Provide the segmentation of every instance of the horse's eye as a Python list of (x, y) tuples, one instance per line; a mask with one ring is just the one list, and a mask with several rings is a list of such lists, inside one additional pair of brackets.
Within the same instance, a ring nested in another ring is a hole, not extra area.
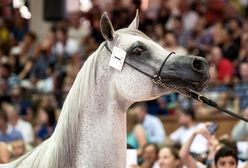
[(141, 47), (135, 47), (132, 52), (133, 52), (134, 55), (141, 55), (143, 51), (143, 48)]

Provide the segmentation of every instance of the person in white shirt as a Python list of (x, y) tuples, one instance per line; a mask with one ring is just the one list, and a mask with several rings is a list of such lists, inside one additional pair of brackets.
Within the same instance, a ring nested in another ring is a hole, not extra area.
[[(241, 120), (233, 127), (231, 135), (232, 139), (236, 141), (248, 141), (248, 126), (247, 122)], [(248, 107), (246, 107), (243, 112), (244, 117), (248, 118)]]
[(9, 123), (8, 127), (10, 128), (14, 128), (19, 131), (22, 135), (23, 139), (25, 143), (32, 144), (34, 141), (34, 136), (33, 129), (32, 125), (28, 122), (25, 121), (20, 118), (18, 112), (17, 108), (14, 105), (6, 103), (3, 106), (3, 108), (7, 114), (8, 116)]
[(165, 138), (166, 134), (162, 123), (160, 119), (158, 117), (148, 114), (147, 111), (146, 105), (144, 102), (140, 102), (134, 104), (130, 107), (137, 115), (139, 122), (142, 123), (148, 137), (149, 142), (152, 143), (161, 144), (165, 142)]
[[(202, 123), (197, 123), (195, 120), (195, 115), (193, 109), (189, 109), (187, 110), (178, 110), (178, 121), (181, 126), (171, 133), (169, 137), (172, 141), (177, 143), (184, 144), (186, 143), (193, 133), (194, 131), (204, 126), (204, 124)], [(190, 149), (190, 152), (197, 154), (201, 154), (207, 152), (208, 148), (208, 143), (207, 139), (203, 136), (199, 134), (194, 138), (194, 139)]]

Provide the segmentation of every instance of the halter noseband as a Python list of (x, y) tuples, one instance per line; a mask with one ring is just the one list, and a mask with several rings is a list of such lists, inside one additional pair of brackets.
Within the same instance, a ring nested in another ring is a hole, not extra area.
[[(164, 83), (161, 81), (161, 72), (164, 65), (168, 59), (172, 54), (175, 54), (175, 52), (170, 52), (163, 62), (157, 74), (155, 75), (151, 75), (139, 69), (126, 61), (126, 60), (124, 61), (125, 63), (126, 64), (138, 71), (146, 75), (147, 76), (149, 76), (155, 84), (159, 84), (160, 85)], [(112, 53), (112, 52), (108, 46), (106, 41), (104, 45), (109, 52)]]

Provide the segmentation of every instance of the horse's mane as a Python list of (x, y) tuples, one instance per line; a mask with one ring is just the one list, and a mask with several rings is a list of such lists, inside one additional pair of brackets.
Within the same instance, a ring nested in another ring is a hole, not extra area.
[[(56, 167), (62, 167), (65, 165), (60, 165), (62, 162), (67, 163), (74, 163), (73, 159), (75, 159), (74, 154), (75, 151), (70, 151), (70, 149), (75, 149), (75, 145), (77, 144), (78, 140), (77, 134), (80, 116), (83, 115), (82, 107), (84, 103), (90, 95), (91, 90), (92, 86), (94, 86), (96, 82), (97, 64), (99, 53), (103, 47), (103, 42), (95, 52), (91, 54), (82, 67), (79, 72), (65, 100), (58, 123), (52, 138), (55, 143), (60, 143), (58, 144), (62, 145), (55, 148), (55, 155), (61, 155), (57, 158), (59, 166)], [(68, 158), (68, 161), (64, 161), (58, 160), (61, 158)], [(62, 153), (65, 157), (61, 157)]]
[(74, 167), (74, 162), (76, 151), (72, 151), (72, 149), (78, 148), (74, 145), (78, 144), (78, 138), (77, 134), (79, 122), (80, 115), (84, 115), (83, 112), (83, 105), (92, 91), (92, 86), (93, 88), (96, 82), (97, 64), (99, 53), (103, 47), (103, 42), (95, 52), (91, 54), (84, 64), (78, 73), (76, 78), (67, 96), (63, 105), (56, 129), (51, 137), (38, 146), (33, 150), (25, 155), (7, 165), (6, 168), (16, 168), (20, 166), (29, 165), (26, 167), (44, 167), (48, 168), (61, 167)]

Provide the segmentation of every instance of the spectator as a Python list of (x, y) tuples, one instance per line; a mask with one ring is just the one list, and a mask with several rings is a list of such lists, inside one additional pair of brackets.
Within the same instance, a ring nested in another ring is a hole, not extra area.
[(143, 103), (136, 103), (130, 107), (138, 117), (138, 121), (143, 124), (144, 128), (146, 131), (148, 138), (149, 139), (151, 143), (155, 143), (160, 144), (164, 143), (165, 139), (165, 131), (163, 125), (161, 121), (158, 117), (154, 116), (151, 115), (147, 113), (146, 105), (142, 102)]
[(190, 149), (193, 141), (195, 137), (199, 134), (203, 135), (206, 139), (209, 139), (211, 136), (210, 132), (208, 131), (207, 126), (208, 124), (206, 123), (203, 127), (195, 130), (190, 137), (186, 143), (184, 143), (179, 152), (179, 155), (181, 159), (184, 166), (191, 168), (205, 168), (205, 165), (204, 165), (200, 162), (195, 159), (190, 153)]
[(224, 0), (208, 0), (210, 1), (206, 1), (206, 7), (208, 8), (204, 10), (206, 10), (205, 17), (210, 25), (211, 24), (212, 24), (222, 19), (223, 18), (225, 2)]
[(224, 57), (231, 61), (233, 61), (238, 58), (239, 50), (239, 46), (236, 42), (235, 44), (233, 40), (232, 36), (233, 38), (232, 30), (229, 29), (224, 27), (222, 30), (222, 34), (221, 35), (222, 41), (221, 45), (222, 51)]
[(53, 43), (52, 39), (48, 38), (46, 38), (42, 43), (40, 52), (38, 56), (35, 60), (33, 64), (33, 65), (29, 66), (32, 68), (29, 70), (31, 79), (34, 81), (45, 79), (48, 77), (48, 69), (50, 65), (54, 64), (56, 60), (56, 56), (52, 53), (52, 47)]
[(208, 51), (213, 40), (211, 34), (211, 28), (206, 28), (207, 24), (206, 18), (202, 17), (199, 17), (193, 30), (191, 34), (191, 38), (188, 43), (188, 50), (192, 50), (194, 53), (194, 54), (203, 56), (204, 58), (207, 51)]
[(7, 20), (5, 18), (1, 17), (0, 20), (0, 39), (1, 43), (5, 44), (8, 43), (9, 37), (9, 31), (7, 25)]
[(85, 37), (85, 38), (83, 42), (85, 52), (84, 53), (83, 60), (86, 60), (97, 48), (99, 44), (98, 43), (95, 38), (92, 37), (92, 36), (89, 36)]
[(59, 61), (61, 65), (65, 64), (69, 60), (71, 56), (77, 52), (79, 52), (79, 44), (80, 44), (77, 40), (70, 38), (68, 38), (67, 29), (63, 28), (60, 28), (56, 30), (56, 39), (55, 43), (53, 47), (53, 55), (54, 53), (56, 57), (56, 61)]
[(5, 86), (6, 87), (4, 87), (0, 89), (4, 89), (0, 91), (4, 93), (2, 94), (6, 93), (4, 94), (8, 93), (9, 90), (11, 85), (10, 84), (10, 79), (12, 71), (11, 66), (10, 64), (6, 63), (3, 64), (0, 64), (0, 80), (2, 80), (2, 81)]
[(172, 20), (172, 27), (167, 29), (171, 31), (174, 32), (172, 33), (176, 35), (177, 41), (178, 44), (183, 47), (187, 47), (187, 43), (190, 38), (191, 32), (189, 30), (185, 30), (183, 27), (183, 25), (182, 16), (174, 16)]
[(178, 149), (174, 148), (176, 147), (164, 146), (166, 147), (162, 147), (159, 151), (158, 157), (158, 161), (160, 168), (182, 168), (182, 162), (180, 158)]
[[(88, 21), (80, 16), (80, 12), (76, 12), (71, 14), (69, 20), (70, 18), (70, 25), (68, 29), (68, 37), (74, 39), (79, 43), (81, 43), (84, 39), (84, 38), (90, 34), (90, 25), (89, 21)], [(83, 19), (83, 23), (82, 21)]]
[(222, 36), (222, 31), (224, 26), (222, 22), (219, 22), (221, 21), (215, 23), (209, 28), (211, 29), (211, 33), (213, 40), (213, 46), (209, 46), (211, 47), (216, 46), (220, 46), (222, 43), (222, 38), (221, 34)]
[(21, 41), (23, 38), (26, 32), (27, 34), (28, 30), (29, 29), (27, 20), (22, 17), (20, 11), (17, 9), (15, 9), (14, 12), (15, 16), (14, 14), (13, 20), (13, 24), (11, 28), (11, 32), (12, 32), (14, 36), (17, 41)]
[(166, 49), (172, 52), (175, 52), (176, 54), (183, 55), (187, 55), (187, 50), (183, 47), (178, 45), (176, 39), (175, 35), (171, 32), (167, 32), (164, 36), (165, 40), (164, 39), (165, 43), (164, 45)]
[(14, 140), (11, 144), (11, 153), (10, 151), (11, 155), (11, 160), (14, 160), (18, 158), (24, 154), (25, 154), (26, 150), (24, 141), (20, 140), (16, 140), (15, 142)]
[[(192, 109), (187, 109), (189, 110), (178, 110), (178, 121), (181, 126), (171, 133), (169, 137), (171, 141), (181, 144), (185, 144), (192, 135), (195, 130), (203, 127), (205, 125), (202, 123), (198, 123), (196, 122), (195, 113)], [(201, 154), (207, 152), (208, 147), (208, 143), (206, 138), (201, 135), (197, 135), (194, 139), (190, 148), (190, 152), (198, 154)]]
[(8, 163), (9, 161), (14, 160), (18, 158), (24, 154), (25, 154), (26, 150), (25, 148), (25, 144), (24, 141), (20, 140), (15, 140), (8, 144), (3, 142), (0, 142), (0, 164), (4, 163)]
[(239, 104), (240, 110), (244, 110), (248, 105), (248, 62), (244, 62), (239, 65), (240, 79), (240, 81), (234, 85), (234, 92), (236, 96), (237, 96), (239, 100)]
[(219, 149), (215, 155), (214, 161), (215, 163), (216, 168), (222, 168), (226, 167), (231, 168), (237, 168), (238, 166), (238, 160), (237, 153), (235, 152), (231, 149), (227, 147), (223, 147)]
[(239, 51), (239, 55), (237, 61), (238, 62), (248, 62), (248, 44), (247, 46), (248, 42), (248, 32), (244, 32), (242, 35), (241, 40), (241, 47)]
[(164, 26), (159, 23), (155, 24), (154, 24), (153, 28), (154, 26), (154, 32), (153, 36), (150, 37), (155, 41), (156, 41), (161, 45), (163, 45), (163, 37), (165, 33), (165, 31), (163, 27)]
[[(234, 152), (231, 153), (235, 153), (237, 160), (236, 165), (238, 165), (238, 168), (243, 168), (245, 164), (246, 163), (241, 160), (238, 160), (238, 150), (237, 145), (235, 141), (229, 139), (229, 138), (217, 140), (213, 135), (210, 139), (209, 137), (209, 145), (210, 143), (208, 156), (206, 162), (206, 164), (211, 168), (216, 168), (216, 162), (214, 162), (217, 155), (218, 155), (218, 151), (222, 149), (222, 148), (226, 148), (223, 150), (227, 150), (226, 149), (230, 151), (230, 150)], [(229, 164), (225, 163), (226, 166), (229, 166), (227, 165)], [(228, 157), (227, 154), (226, 156)]]
[(4, 163), (8, 163), (10, 160), (10, 156), (7, 145), (6, 143), (0, 141), (0, 164)]
[(216, 66), (217, 72), (217, 78), (219, 82), (219, 83), (228, 84), (231, 82), (234, 72), (234, 65), (227, 59), (222, 56), (222, 53), (220, 48), (218, 47), (213, 47), (211, 51), (211, 55), (210, 57), (211, 63), (212, 63)]
[(141, 168), (158, 168), (157, 155), (158, 157), (158, 148), (156, 144), (153, 144), (149, 143), (151, 144), (147, 144), (144, 146), (143, 155), (142, 153), (143, 157), (143, 161), (141, 165)]
[(7, 113), (9, 122), (9, 126), (11, 129), (15, 129), (19, 131), (22, 135), (24, 142), (29, 144), (33, 144), (34, 142), (34, 138), (32, 125), (28, 122), (25, 121), (20, 118), (18, 111), (16, 107), (10, 104), (6, 104), (3, 106), (3, 110)]
[[(248, 123), (244, 121), (240, 120), (234, 127), (232, 131), (232, 139), (234, 139), (236, 141), (248, 141)], [(248, 118), (248, 106), (247, 106), (243, 113), (244, 117), (247, 118)]]
[(25, 74), (20, 75), (18, 74), (23, 73), (24, 73), (23, 71), (26, 64), (27, 64), (33, 59), (38, 56), (37, 55), (39, 50), (38, 44), (36, 40), (37, 40), (36, 34), (32, 32), (27, 32), (24, 37), (24, 38), (18, 45), (11, 48), (10, 57), (12, 63), (12, 67), (15, 74), (20, 76), (20, 79), (22, 79), (27, 76), (22, 76)]
[(20, 132), (14, 128), (9, 127), (8, 124), (8, 119), (7, 115), (4, 111), (0, 111), (0, 141), (9, 142), (16, 140), (22, 139), (22, 136)]
[(240, 48), (241, 42), (242, 29), (242, 25), (241, 21), (237, 18), (232, 18), (228, 21), (228, 25), (227, 25), (230, 30), (231, 28), (232, 33), (233, 31), (232, 36), (233, 42), (236, 44), (238, 49)]
[(148, 139), (145, 130), (141, 124), (139, 124), (137, 116), (132, 109), (128, 109), (130, 110), (127, 113), (127, 144), (132, 146), (135, 149), (137, 149), (138, 156), (140, 156), (142, 152), (143, 147), (148, 143)]
[(55, 128), (56, 124), (56, 118), (55, 109), (52, 107), (47, 106), (49, 107), (44, 107), (40, 109), (39, 108), (37, 119), (37, 125), (35, 126), (36, 142), (38, 144), (45, 140), (51, 136)]
[(33, 32), (27, 32), (24, 37), (23, 41), (20, 43), (21, 53), (22, 54), (24, 58), (23, 58), (24, 60), (21, 60), (22, 63), (25, 62), (25, 57), (26, 59), (31, 57), (35, 57), (36, 52), (37, 44), (37, 37), (35, 33)]
[(193, 10), (192, 11), (191, 4), (189, 1), (179, 1), (179, 5), (178, 5), (181, 12), (182, 20), (183, 22), (184, 30), (191, 32), (192, 30), (195, 26), (197, 22), (199, 15), (198, 17), (198, 13)]

